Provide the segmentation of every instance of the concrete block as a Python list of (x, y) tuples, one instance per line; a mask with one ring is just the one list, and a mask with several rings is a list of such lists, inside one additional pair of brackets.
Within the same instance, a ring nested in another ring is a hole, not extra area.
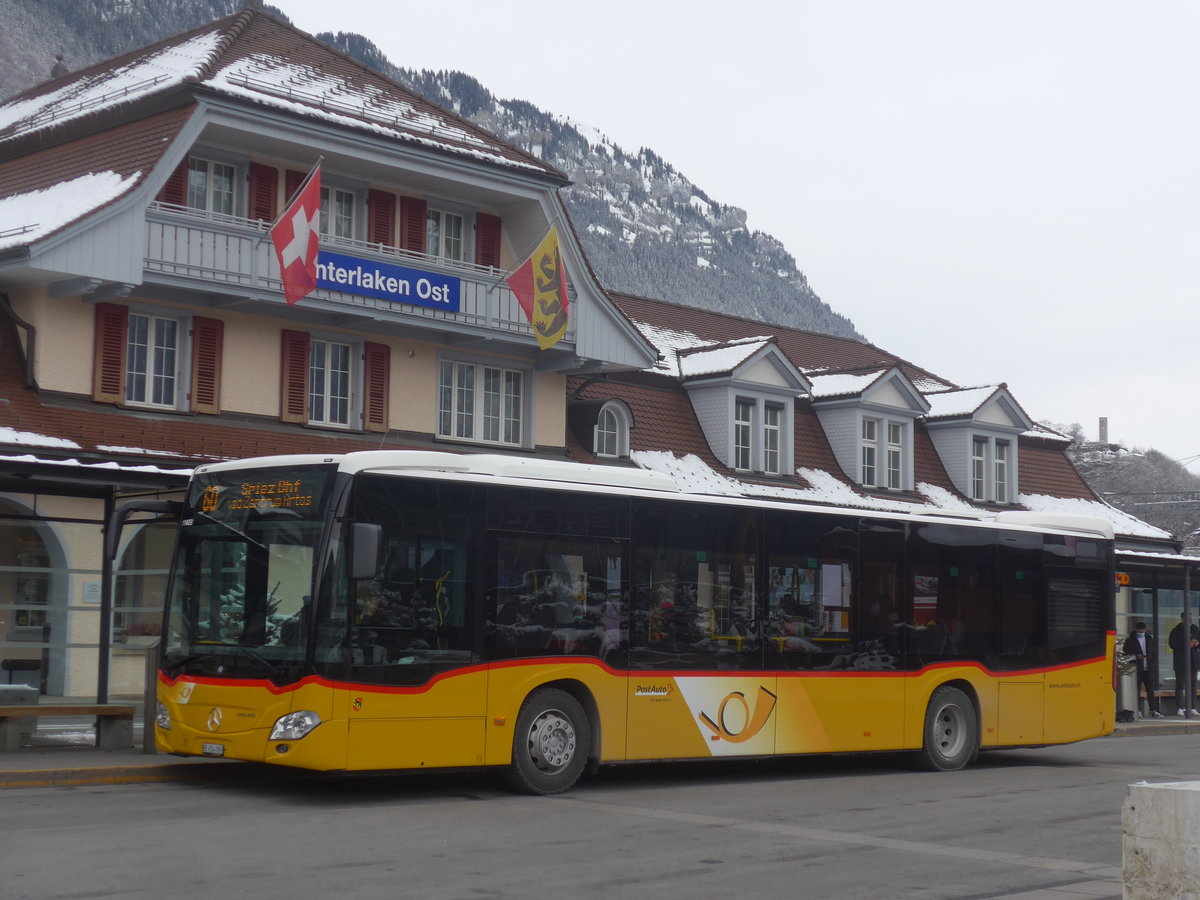
[(1200, 900), (1200, 781), (1152, 784), (1142, 783), (1130, 785), (1122, 816), (1123, 832), (1123, 854), (1124, 900)]

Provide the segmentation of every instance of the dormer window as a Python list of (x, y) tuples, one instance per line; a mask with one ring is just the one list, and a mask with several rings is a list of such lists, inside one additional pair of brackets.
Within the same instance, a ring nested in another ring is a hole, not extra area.
[(947, 390), (928, 395), (930, 411), (926, 418), (925, 427), (954, 486), (965, 496), (978, 503), (1012, 504), (1018, 502), (1020, 457), (1018, 441), (1020, 434), (1035, 427), (1005, 385)]
[(985, 436), (975, 435), (972, 440), (971, 496), (974, 501), (985, 502), (1008, 503), (1013, 501), (1010, 495), (1010, 478), (1011, 444), (1009, 440)]
[(734, 406), (732, 457), (731, 467), (739, 471), (753, 471), (773, 475), (783, 474), (785, 457), (783, 438), (785, 428), (783, 404), (762, 399), (738, 397)]
[(905, 421), (865, 417), (861, 420), (860, 465), (859, 482), (865, 487), (899, 491), (906, 490), (910, 441), (908, 437), (909, 427)]
[(628, 458), (630, 451), (630, 415), (627, 407), (621, 401), (610, 401), (601, 408), (596, 420), (593, 445), (595, 455), (604, 458)]

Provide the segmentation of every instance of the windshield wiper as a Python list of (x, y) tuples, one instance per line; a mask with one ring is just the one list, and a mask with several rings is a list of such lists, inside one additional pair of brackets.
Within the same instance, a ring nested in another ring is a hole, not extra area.
[(202, 518), (227, 530), (247, 542), (262, 550), (267, 550), (266, 546), (239, 529), (229, 524), (206, 513), (198, 511), (194, 511), (193, 515)]
[(282, 671), (282, 667), (277, 665), (256, 651), (247, 646), (236, 643), (214, 642), (206, 642), (201, 645), (205, 648), (205, 652), (191, 653), (177, 659), (168, 659), (164, 661), (163, 668), (166, 673), (173, 669), (177, 672), (189, 663), (201, 659), (211, 657), (220, 658), (216, 654), (209, 652), (207, 648), (231, 648), (240, 651), (254, 661), (267, 668), (272, 676)]

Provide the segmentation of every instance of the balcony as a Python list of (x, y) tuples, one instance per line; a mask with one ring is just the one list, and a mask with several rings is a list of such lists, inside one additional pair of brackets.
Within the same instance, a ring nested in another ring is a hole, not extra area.
[[(145, 280), (208, 294), (242, 297), (284, 305), (278, 262), (268, 235), (268, 225), (260, 221), (208, 213), (155, 202), (146, 211)], [(532, 329), (511, 289), (502, 281), (505, 272), (472, 264), (450, 262), (379, 244), (322, 237), (320, 249), (381, 265), (400, 266), (459, 281), (460, 289), (459, 310), (453, 311), (319, 287), (300, 303), (337, 313), (474, 338), (519, 337), (534, 341)], [(576, 339), (573, 320), (561, 344), (573, 345)], [(339, 323), (353, 328), (351, 321)]]

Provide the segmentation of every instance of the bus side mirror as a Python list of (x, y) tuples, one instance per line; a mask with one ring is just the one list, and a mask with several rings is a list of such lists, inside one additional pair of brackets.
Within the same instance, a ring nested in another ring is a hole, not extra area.
[(357, 522), (352, 525), (350, 546), (349, 577), (353, 580), (367, 580), (375, 577), (377, 571), (382, 537), (382, 528), (379, 524)]

